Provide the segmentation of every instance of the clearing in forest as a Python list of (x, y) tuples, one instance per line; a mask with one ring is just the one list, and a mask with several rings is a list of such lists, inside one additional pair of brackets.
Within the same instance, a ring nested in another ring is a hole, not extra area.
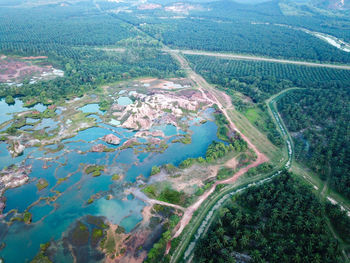
[(46, 60), (47, 57), (42, 56), (40, 57), (24, 57), (20, 58), (8, 57), (4, 55), (0, 55), (0, 83), (6, 83), (9, 85), (19, 84), (26, 80), (33, 84), (39, 80), (47, 80), (52, 79), (56, 77), (61, 77), (64, 75), (63, 71), (53, 68), (53, 66), (48, 64)]

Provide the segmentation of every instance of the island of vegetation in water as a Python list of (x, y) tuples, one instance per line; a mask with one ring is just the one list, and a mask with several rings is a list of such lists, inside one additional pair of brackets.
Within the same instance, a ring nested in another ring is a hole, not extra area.
[(232, 1), (148, 1), (1, 0), (0, 8), (0, 262), (323, 262), (348, 262), (350, 257), (349, 130), (350, 30), (349, 1), (266, 1), (262, 0)]

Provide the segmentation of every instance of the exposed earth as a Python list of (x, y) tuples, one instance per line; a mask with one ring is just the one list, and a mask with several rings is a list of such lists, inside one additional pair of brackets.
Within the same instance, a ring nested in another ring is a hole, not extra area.
[[(107, 243), (99, 253), (94, 246), (86, 246), (86, 242), (75, 238), (80, 224), (86, 225), (85, 219), (71, 224), (63, 240), (52, 243), (48, 251), (56, 251), (61, 246), (66, 246), (76, 262), (85, 262), (77, 251), (88, 249), (98, 258), (102, 251), (112, 263), (117, 257), (120, 262), (142, 262), (149, 250), (162, 232), (162, 229), (172, 214), (180, 216), (192, 209), (148, 197), (139, 190), (150, 185), (159, 185), (161, 189), (166, 189), (167, 185), (173, 185), (172, 189), (187, 196), (193, 195), (199, 189), (215, 182), (217, 173), (221, 165), (196, 164), (185, 169), (174, 167), (171, 171), (163, 168), (156, 174), (150, 177), (142, 172), (134, 181), (125, 181), (131, 164), (137, 167), (142, 161), (134, 161), (129, 165), (116, 163), (123, 152), (132, 150), (133, 155), (151, 154), (149, 158), (160, 155), (174, 144), (192, 145), (193, 128), (214, 121), (212, 115), (215, 100), (211, 94), (195, 88), (192, 80), (184, 78), (164, 80), (154, 79), (142, 79), (102, 87), (94, 94), (90, 94), (54, 105), (38, 105), (33, 108), (18, 106), (18, 98), (14, 104), (19, 110), (13, 112), (0, 126), (3, 143), (7, 145), (7, 150), (15, 159), (20, 158), (17, 164), (2, 170), (0, 206), (6, 225), (11, 229), (14, 220), (22, 220), (34, 226), (50, 217), (50, 213), (38, 219), (35, 212), (44, 204), (55, 207), (51, 215), (57, 213), (66, 195), (65, 187), (81, 173), (91, 177), (86, 183), (94, 185), (95, 178), (104, 178), (105, 174), (112, 180), (115, 190), (93, 192), (85, 199), (82, 208), (98, 203), (102, 200), (142, 200), (146, 205), (142, 210), (143, 220), (126, 233), (114, 233), (118, 226), (105, 217), (105, 224), (109, 225), (109, 230), (100, 230), (106, 233)], [(39, 199), (35, 200), (22, 209), (11, 209), (15, 200), (6, 193), (16, 187), (20, 193), (22, 188), (32, 184), (36, 186)], [(74, 163), (68, 157), (77, 154), (81, 160), (92, 154), (100, 154), (107, 157), (101, 159), (114, 159), (110, 165), (103, 165), (104, 161), (96, 161), (94, 158), (92, 163)], [(84, 180), (79, 180), (73, 187), (78, 187), (78, 194), (84, 186)], [(94, 135), (94, 131), (88, 129), (101, 129), (105, 130), (98, 136)], [(196, 205), (206, 198), (205, 194), (197, 200)], [(89, 235), (87, 231), (81, 229), (81, 236)], [(62, 173), (61, 167), (67, 170), (68, 174)], [(16, 128), (17, 132), (12, 133), (10, 128)], [(125, 220), (129, 218), (130, 214), (123, 216)], [(75, 144), (80, 145), (76, 148), (70, 146)], [(52, 183), (51, 177), (57, 178)], [(86, 139), (91, 136), (97, 139)], [(201, 145), (204, 141), (197, 140)]]
[(17, 58), (13, 57), (8, 57), (4, 55), (0, 55), (0, 84), (5, 83), (9, 85), (20, 85), (25, 80), (29, 81), (29, 83), (34, 83), (40, 80), (49, 80), (58, 77), (63, 77), (64, 75), (63, 71), (54, 68), (45, 61), (48, 58), (44, 56), (36, 57), (21, 57)]

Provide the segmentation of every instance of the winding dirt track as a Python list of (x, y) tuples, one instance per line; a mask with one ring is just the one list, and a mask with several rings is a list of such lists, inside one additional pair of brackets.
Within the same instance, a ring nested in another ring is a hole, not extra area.
[[(238, 133), (247, 143), (250, 148), (254, 151), (257, 156), (257, 158), (254, 162), (247, 166), (241, 169), (232, 177), (221, 181), (217, 181), (210, 189), (201, 196), (199, 198), (195, 203), (186, 209), (183, 216), (181, 220), (178, 224), (175, 229), (177, 229), (173, 236), (174, 239), (179, 236), (183, 231), (185, 227), (190, 221), (194, 213), (209, 196), (214, 192), (217, 185), (222, 184), (231, 184), (235, 182), (239, 177), (245, 173), (251, 168), (255, 167), (269, 160), (268, 158), (257, 149), (250, 141), (245, 135), (240, 132), (229, 117), (225, 107), (230, 108), (232, 107), (231, 100), (227, 98), (226, 94), (214, 89), (211, 85), (207, 83), (205, 79), (196, 73), (189, 67), (188, 63), (182, 56), (175, 52), (170, 52), (180, 63), (183, 68), (187, 71), (188, 75), (197, 85), (197, 87), (208, 100), (217, 105), (227, 119), (229, 123), (230, 129)], [(219, 98), (223, 99), (227, 105), (223, 106)], [(170, 249), (171, 245), (168, 242), (167, 253)]]
[(252, 144), (247, 137), (238, 130), (230, 119), (229, 119), (226, 111), (218, 101), (216, 103), (222, 111), (225, 117), (229, 120), (230, 128), (240, 134), (241, 137), (246, 141), (249, 146), (256, 154), (258, 158), (254, 162), (247, 166), (242, 168), (238, 172), (234, 174), (234, 176), (224, 180), (215, 182), (208, 192), (206, 192), (201, 196), (199, 198), (194, 204), (187, 208), (181, 220), (176, 228), (177, 230), (173, 236), (173, 238), (178, 237), (182, 232), (185, 227), (190, 221), (194, 213), (201, 205), (214, 191), (217, 185), (222, 184), (231, 184), (235, 182), (239, 177), (245, 173), (251, 168), (255, 167), (269, 160), (265, 155), (258, 151), (255, 145)]
[(172, 207), (181, 211), (184, 211), (185, 209), (184, 207), (177, 205), (161, 201), (155, 199), (151, 199), (147, 197), (144, 193), (139, 190), (141, 189), (135, 188), (131, 188), (126, 191), (126, 194), (132, 194), (137, 198), (142, 201), (146, 202), (152, 206), (156, 204)]
[(244, 55), (224, 53), (220, 53), (204, 51), (188, 50), (171, 50), (172, 53), (180, 53), (190, 55), (194, 55), (209, 56), (229, 59), (244, 60), (257, 61), (272, 62), (274, 63), (291, 64), (304, 66), (317, 67), (332, 68), (337, 69), (350, 70), (350, 66), (348, 65), (340, 65), (325, 63), (320, 63), (300, 61), (282, 59), (270, 58), (255, 56)]

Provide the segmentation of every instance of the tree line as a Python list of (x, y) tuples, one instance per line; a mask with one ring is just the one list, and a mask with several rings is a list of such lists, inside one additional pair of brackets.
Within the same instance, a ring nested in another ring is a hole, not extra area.
[[(42, 81), (32, 85), (26, 80), (21, 87), (0, 85), (0, 96), (24, 96), (26, 100), (31, 100), (34, 96), (37, 101), (45, 102), (49, 100), (57, 100), (74, 96), (80, 96), (100, 85), (113, 82), (142, 76), (167, 77), (183, 76), (179, 66), (169, 55), (162, 52), (159, 48), (159, 43), (140, 35), (133, 30), (131, 26), (114, 17), (101, 13), (90, 3), (84, 2), (63, 7), (54, 5), (34, 8), (0, 8), (0, 16), (6, 18), (0, 20), (0, 52), (5, 54), (26, 55), (45, 55), (49, 57), (48, 62), (53, 64), (57, 68), (64, 70), (66, 76), (50, 81)], [(116, 45), (125, 49), (119, 52), (106, 50), (98, 47), (102, 45)]]
[[(218, 212), (217, 216), (207, 232), (196, 245), (194, 260), (196, 262), (239, 262), (243, 260), (253, 262), (342, 262), (341, 254), (338, 243), (327, 228), (325, 208), (313, 194), (310, 189), (285, 171), (281, 176), (261, 186), (251, 188), (228, 201)], [(345, 227), (349, 230), (349, 224)]]
[(303, 162), (313, 169), (323, 180), (329, 179), (330, 186), (350, 199), (350, 180), (349, 176), (350, 172), (350, 114), (350, 90), (330, 87), (329, 89), (313, 90), (298, 90), (288, 93), (278, 101), (278, 109), (282, 116), (290, 132), (292, 133), (295, 144), (295, 158)]

